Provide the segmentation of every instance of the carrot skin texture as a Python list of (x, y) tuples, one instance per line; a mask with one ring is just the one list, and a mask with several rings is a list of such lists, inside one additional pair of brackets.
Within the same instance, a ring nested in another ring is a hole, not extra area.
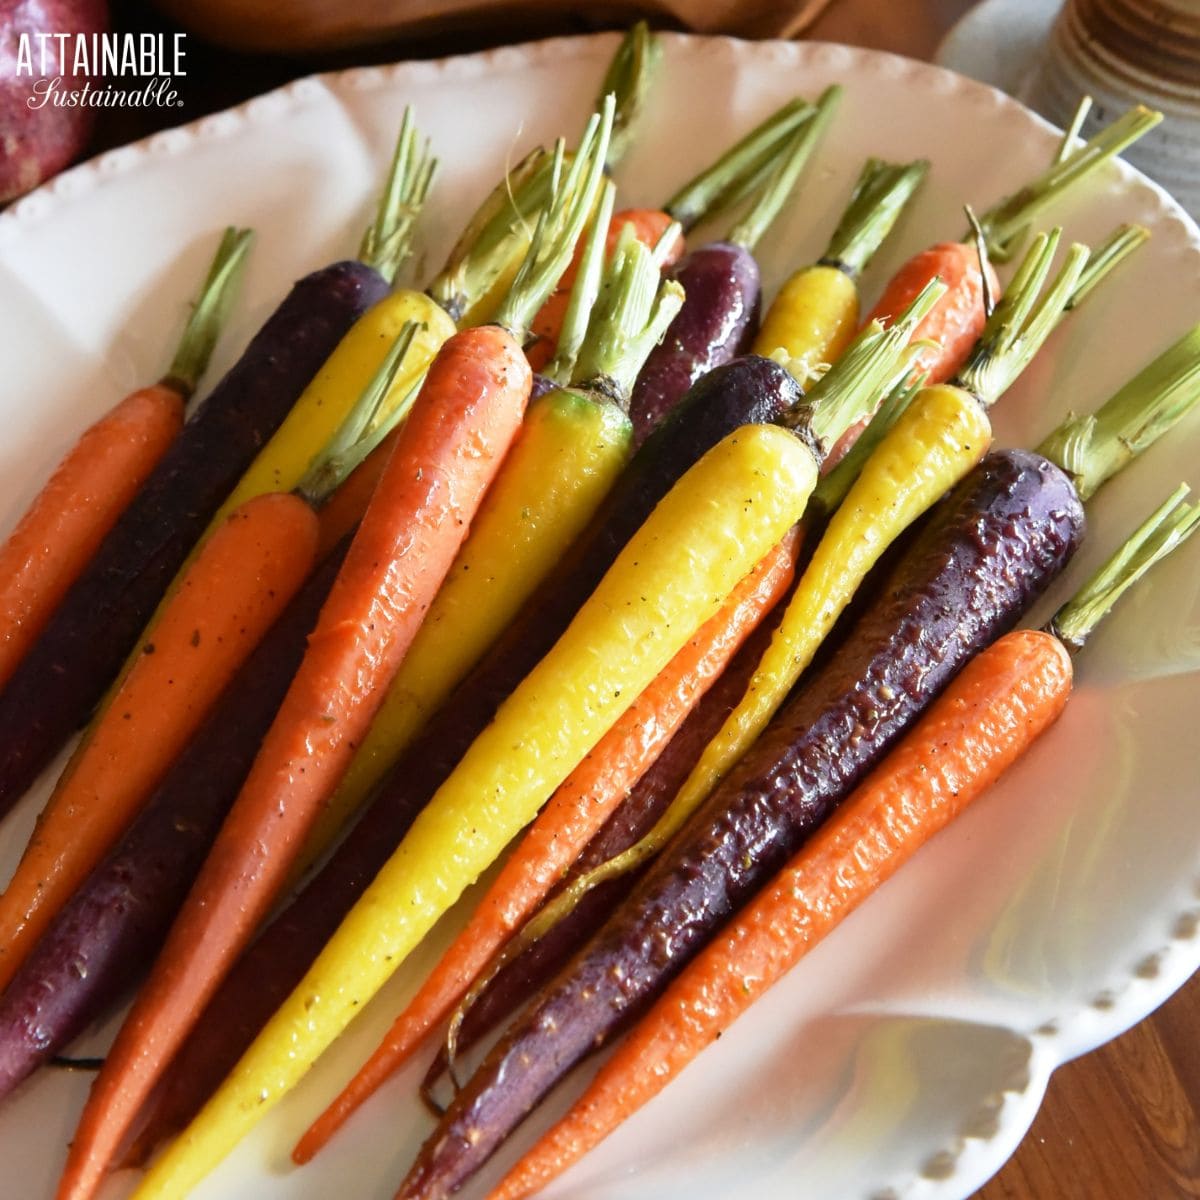
[[(583, 850), (564, 877), (563, 885), (621, 853), (649, 832), (690, 773), (700, 753), (741, 698), (781, 618), (789, 592), (744, 643), (727, 668), (678, 729), (662, 753)], [(458, 1048), (464, 1052), (534, 995), (602, 924), (630, 892), (643, 873), (644, 868), (603, 882), (591, 889), (567, 916), (498, 972), (467, 1011), (458, 1034)], [(444, 1045), (425, 1077), (430, 1084), (443, 1074), (446, 1064)]]
[[(926, 371), (930, 385), (951, 380), (965, 362), (968, 354), (981, 334), (987, 318), (984, 302), (983, 277), (976, 247), (972, 244), (940, 243), (916, 254), (904, 264), (892, 279), (863, 324), (878, 319), (886, 325), (908, 305), (936, 275), (947, 285), (947, 291), (913, 332), (913, 343), (928, 339), (934, 344), (922, 349), (913, 361), (914, 375)], [(1001, 294), (1000, 282), (989, 262), (987, 269), (991, 297), (996, 300)]]
[(517, 431), (528, 397), (531, 373), (517, 343), (504, 331), (493, 326), (465, 330), (447, 341), (435, 360), (311, 636), (304, 660), (156, 965), (92, 1088), (59, 1187), (61, 1199), (92, 1196), (143, 1102), (208, 1000), (269, 909), (326, 796), (343, 773), (466, 533), (468, 522)]
[(641, 1014), (731, 914), (771, 877), (875, 764), (980, 646), (1007, 631), (1069, 559), (1083, 533), (1083, 510), (1066, 475), (1039, 455), (1015, 450), (992, 453), (939, 505), (872, 605), (822, 672), (808, 681), (652, 865), (633, 895), (503, 1037), (448, 1110), (446, 1117), (425, 1145), (398, 1194), (398, 1200), (433, 1200), (457, 1190), (570, 1068)]
[(693, 384), (713, 370), (748, 351), (757, 328), (761, 299), (761, 284), (758, 264), (749, 250), (727, 243), (712, 243), (690, 251), (670, 274), (684, 287), (685, 302), (668, 328), (661, 344), (651, 351), (635, 385), (630, 401), (630, 415), (634, 425), (634, 444), (639, 447), (673, 410)]
[(1001, 776), (1058, 717), (1070, 696), (1072, 661), (1060, 640), (1040, 630), (1018, 630), (1002, 638), (970, 661), (910, 733), (761, 893), (729, 923), (681, 974), (602, 1067), (566, 1117), (545, 1134), (490, 1195), (488, 1200), (518, 1200), (544, 1187), (674, 1079), (682, 1069), (951, 820)]
[(63, 459), (0, 549), (0, 688), (6, 683), (68, 590), (183, 426), (184, 400), (179, 390), (162, 383), (133, 392), (89, 427)]
[(357, 1107), (406, 1060), (434, 1025), (448, 1014), (492, 956), (530, 915), (598, 829), (661, 750), (753, 626), (791, 581), (798, 538), (795, 532), (744, 579), (722, 610), (704, 625), (633, 704), (546, 803), (460, 933), (359, 1074), (371, 1078), (369, 1090), (360, 1088), (352, 1105), (338, 1109), (336, 1122), (324, 1122), (319, 1135), (304, 1139), (293, 1158), (306, 1162)]
[(291, 494), (257, 497), (230, 516), (210, 538), (185, 575), (157, 624), (151, 653), (140, 654), (105, 713), (89, 731), (49, 799), (16, 870), (0, 900), (0, 991), (4, 988), (51, 920), (116, 842), (171, 767), (241, 664), (313, 570), (318, 522), (309, 505)]
[(491, 650), (432, 718), (391, 770), (363, 814), (325, 864), (248, 949), (205, 1013), (169, 1082), (162, 1109), (162, 1132), (189, 1118), (238, 1059), (281, 1002), (295, 988), (324, 945), (407, 832), (415, 818), (510, 693), (557, 640), (628, 541), (679, 477), (732, 429), (754, 421), (771, 422), (790, 410), (801, 396), (789, 373), (770, 360), (751, 357), (718, 369), (697, 384), (669, 421), (638, 451), (588, 529)]
[(299, 281), (251, 342), (240, 359), (191, 418), (102, 543), (0, 695), (0, 814), (11, 808), (65, 741), (85, 720), (119, 670), (171, 579), (222, 500), (357, 316), (388, 290), (382, 278), (361, 263), (345, 262), (317, 271)]
[(317, 569), (244, 664), (209, 717), (172, 768), (134, 824), (53, 921), (0, 999), (0, 1098), (96, 1019), (137, 979), (154, 958), (245, 777), (303, 655), (305, 645), (344, 556), (348, 541)]

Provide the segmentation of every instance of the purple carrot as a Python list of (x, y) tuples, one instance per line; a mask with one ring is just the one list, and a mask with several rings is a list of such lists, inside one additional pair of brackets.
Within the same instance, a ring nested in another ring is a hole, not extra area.
[(671, 418), (639, 449), (587, 531), (495, 645), (452, 694), (386, 776), (362, 816), (319, 873), (247, 951), (208, 1006), (172, 1068), (161, 1111), (152, 1118), (146, 1142), (169, 1133), (192, 1116), (300, 979), (351, 907), (404, 836), (413, 819), (445, 779), (509, 693), (554, 644), (630, 538), (678, 478), (726, 434), (744, 423), (777, 421), (800, 401), (800, 390), (788, 372), (771, 360), (750, 356), (718, 369), (696, 384)]
[(55, 919), (0, 998), (0, 1098), (48, 1059), (56, 1054), (134, 984), (156, 954), (247, 772), (303, 655), (305, 644), (350, 542), (346, 538), (311, 577), (257, 647), (134, 824)]
[(450, 1107), (402, 1185), (396, 1200), (439, 1200), (461, 1187), (564, 1074), (641, 1013), (730, 915), (786, 860), (880, 758), (975, 652), (1011, 627), (1066, 563), (1083, 533), (1083, 509), (1065, 474), (1041, 456), (1022, 450), (992, 453), (938, 508), (843, 646), (778, 714), (759, 740), (656, 860), (633, 894), (506, 1033)]
[(98, 549), (0, 694), (0, 815), (12, 807), (75, 730), (84, 723), (125, 660), (165, 590), (214, 513), (357, 317), (388, 292), (380, 273), (358, 262), (342, 262), (308, 275), (297, 284), (190, 420)]

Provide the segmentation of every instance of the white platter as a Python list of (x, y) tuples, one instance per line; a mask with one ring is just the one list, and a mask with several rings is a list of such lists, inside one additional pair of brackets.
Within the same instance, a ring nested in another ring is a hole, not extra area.
[[(1063, 720), (1007, 779), (929, 847), (670, 1088), (548, 1194), (595, 1200), (966, 1198), (1005, 1161), (1030, 1125), (1053, 1067), (1121, 1032), (1157, 1006), (1200, 965), (1200, 839), (1195, 714), (1200, 697), (1200, 540), (1181, 553), (1115, 615), (1080, 661), (1078, 694)], [(445, 166), (423, 230), (418, 278), (433, 271), (474, 200), (532, 143), (579, 129), (615, 41), (608, 34), (312, 79), (76, 168), (0, 216), (0, 413), (0, 520), (6, 529), (80, 427), (128, 390), (156, 376), (220, 228), (231, 223), (259, 229), (243, 299), (214, 367), (222, 371), (294, 277), (354, 250), (404, 102), (412, 101)], [(931, 157), (934, 166), (920, 199), (864, 280), (868, 300), (912, 250), (962, 233), (962, 203), (984, 207), (1038, 171), (1055, 150), (1052, 130), (1004, 95), (936, 68), (886, 55), (821, 44), (754, 43), (667, 36), (664, 74), (639, 142), (618, 174), (626, 204), (656, 203), (739, 133), (790, 95), (845, 83), (843, 106), (795, 205), (760, 247), (769, 295), (790, 269), (819, 255), (864, 157)], [(1168, 197), (1128, 168), (1114, 164), (1056, 211), (1074, 238), (1097, 240), (1123, 219), (1151, 228), (1152, 242), (1063, 329), (994, 415), (1000, 443), (1032, 445), (1071, 407), (1087, 411), (1200, 317), (1200, 234)], [(432, 951), (420, 954), (307, 1079), (195, 1194), (208, 1200), (390, 1196), (431, 1123), (412, 1096), (419, 1063), (383, 1090), (312, 1167), (290, 1170), (289, 1146), (376, 1041)], [(53, 1070), (40, 1073), (0, 1110), (0, 1160), (23, 1200), (49, 1198), (89, 1080)], [(1199, 483), (1200, 422), (1193, 418), (1095, 501), (1089, 542), (1034, 619), (1045, 616), (1178, 479)], [(0, 879), (15, 861), (46, 791), (47, 781), (0, 830)], [(80, 1054), (101, 1052), (116, 1025), (111, 1021), (75, 1047)], [(132, 1176), (116, 1176), (105, 1198), (127, 1195)]]

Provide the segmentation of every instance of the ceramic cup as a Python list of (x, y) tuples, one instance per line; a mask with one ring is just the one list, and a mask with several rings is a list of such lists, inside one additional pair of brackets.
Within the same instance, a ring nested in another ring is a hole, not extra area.
[(1090, 94), (1096, 102), (1083, 132), (1087, 135), (1137, 101), (1164, 112), (1164, 122), (1127, 151), (1123, 156), (1168, 189), (1194, 217), (1200, 218), (1200, 0), (1067, 0), (1052, 30), (1042, 58), (1020, 90), (1019, 97), (1059, 125), (1067, 125), (1083, 93)]

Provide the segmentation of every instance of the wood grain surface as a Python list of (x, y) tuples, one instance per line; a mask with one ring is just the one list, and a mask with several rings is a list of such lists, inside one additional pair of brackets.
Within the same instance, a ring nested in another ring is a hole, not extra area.
[[(1198, 975), (1151, 1017), (1115, 1041), (1056, 1071), (1036, 1122), (1013, 1158), (974, 1200), (1178, 1200), (1200, 1196), (1200, 979)], [(189, 121), (310, 72), (372, 62), (464, 52), (517, 39), (513, 33), (486, 29), (327, 55), (305, 57), (234, 54), (189, 38), (186, 106), (180, 118)], [(833, 0), (807, 29), (807, 36), (929, 58), (950, 26), (971, 6), (968, 0)], [(165, 109), (104, 110), (94, 149), (119, 145), (150, 133), (174, 118)], [(114, 27), (140, 31), (174, 28), (140, 0), (117, 0), (114, 6)], [(604, 26), (587, 20), (587, 5), (562, 5), (557, 19), (544, 27), (519, 29), (519, 38), (593, 30)]]

